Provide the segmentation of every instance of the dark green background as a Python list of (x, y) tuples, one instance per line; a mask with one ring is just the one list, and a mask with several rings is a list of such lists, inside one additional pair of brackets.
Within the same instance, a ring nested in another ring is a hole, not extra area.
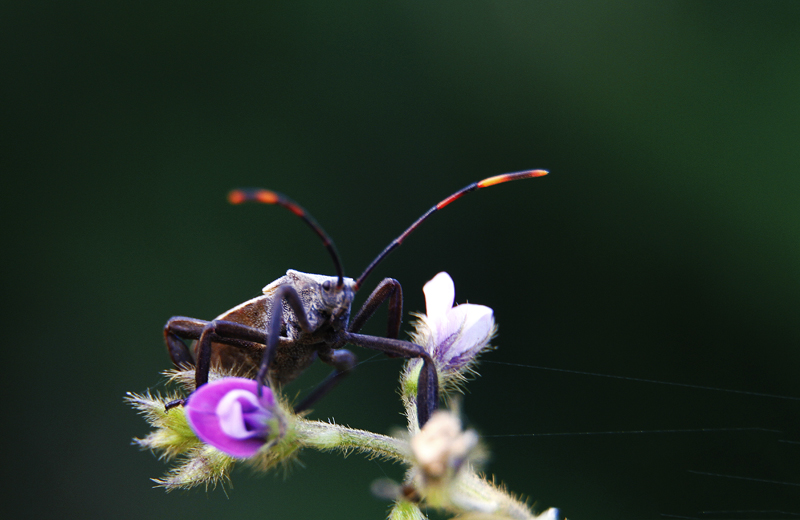
[[(4, 2), (0, 8), (4, 337), (3, 509), (16, 517), (133, 518), (383, 518), (387, 505), (370, 496), (369, 484), (385, 474), (399, 479), (401, 467), (352, 457), (307, 452), (288, 478), (235, 473), (234, 489), (165, 494), (148, 481), (166, 471), (163, 463), (129, 445), (148, 428), (121, 400), (125, 392), (157, 387), (169, 363), (160, 331), (169, 316), (177, 314), (207, 319), (254, 295), (288, 268), (329, 274), (331, 261), (305, 225), (280, 208), (227, 206), (224, 195), (234, 186), (261, 186), (283, 191), (308, 208), (335, 239), (348, 274), (356, 275), (389, 241), (436, 201), (472, 181), (508, 171), (546, 167), (552, 175), (473, 193), (430, 220), (376, 271), (368, 286), (389, 275), (404, 283), (407, 311), (423, 311), (422, 284), (443, 269), (455, 278), (458, 299), (492, 306), (500, 326), (499, 347), (487, 360), (788, 396), (780, 399), (486, 363), (463, 403), (467, 420), (485, 435), (494, 455), (487, 470), (542, 507), (558, 506), (570, 518), (788, 518), (800, 514), (800, 350), (800, 5), (796, 2), (235, 2), (31, 2)], [(316, 408), (314, 416), (382, 432), (403, 423), (394, 383), (402, 362), (375, 357)], [(547, 436), (529, 434), (745, 427), (780, 430)], [(327, 371), (317, 367), (287, 390), (302, 393)], [(782, 482), (762, 482), (694, 473), (701, 472)], [(384, 313), (369, 330), (380, 334)]]

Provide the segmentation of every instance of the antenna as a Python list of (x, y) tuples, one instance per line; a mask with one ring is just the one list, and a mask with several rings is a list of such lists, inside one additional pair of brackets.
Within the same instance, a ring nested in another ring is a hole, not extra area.
[(278, 205), (284, 207), (303, 220), (319, 237), (322, 241), (324, 246), (332, 257), (338, 279), (337, 284), (337, 288), (342, 288), (344, 281), (343, 269), (340, 259), (331, 239), (322, 228), (309, 213), (296, 203), (287, 197), (279, 193), (264, 189), (235, 189), (228, 193), (228, 201), (232, 204), (237, 205), (246, 202), (256, 202), (265, 204)]
[(549, 173), (544, 170), (529, 170), (503, 174), (487, 178), (469, 185), (454, 193), (433, 206), (418, 219), (413, 224), (394, 240), (373, 260), (356, 281), (355, 288), (357, 290), (361, 287), (364, 281), (372, 271), (389, 253), (402, 244), (403, 241), (423, 222), (429, 218), (432, 214), (448, 205), (461, 197), (467, 193), (480, 189), (511, 181), (543, 176)]

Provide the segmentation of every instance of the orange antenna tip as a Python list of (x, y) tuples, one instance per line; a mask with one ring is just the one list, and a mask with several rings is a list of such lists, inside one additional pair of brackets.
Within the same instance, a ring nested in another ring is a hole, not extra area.
[(400, 235), (394, 240), (373, 260), (359, 277), (356, 282), (356, 287), (362, 286), (365, 279), (372, 271), (389, 253), (402, 244), (405, 239), (423, 222), (429, 218), (432, 214), (440, 210), (470, 192), (510, 181), (543, 176), (549, 173), (545, 170), (526, 170), (517, 172), (503, 174), (487, 178), (469, 185), (459, 190), (442, 200), (431, 208), (420, 217)]
[(549, 173), (545, 170), (532, 170), (528, 171), (525, 171), (494, 176), (483, 180), (477, 183), (478, 188), (483, 188), (515, 180), (537, 177), (543, 176)]
[(245, 202), (247, 197), (246, 197), (245, 193), (240, 190), (233, 190), (229, 192), (227, 199), (228, 198), (229, 203), (236, 205)]

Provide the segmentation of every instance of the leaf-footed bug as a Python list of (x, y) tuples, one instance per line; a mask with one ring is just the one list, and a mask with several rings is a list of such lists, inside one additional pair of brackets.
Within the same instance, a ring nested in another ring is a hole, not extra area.
[[(434, 213), (469, 192), (510, 181), (547, 175), (545, 170), (529, 170), (490, 177), (462, 188), (429, 209), (379, 254), (356, 280), (344, 277), (341, 262), (331, 240), (321, 227), (304, 209), (283, 195), (267, 190), (233, 190), (228, 197), (233, 205), (249, 201), (282, 206), (301, 218), (320, 238), (334, 261), (336, 276), (317, 275), (291, 270), (265, 287), (262, 295), (242, 303), (209, 321), (177, 316), (170, 319), (163, 330), (171, 360), (178, 367), (195, 366), (196, 389), (207, 382), (211, 364), (255, 377), (260, 385), (286, 384), (297, 378), (317, 357), (335, 370), (293, 409), (297, 412), (305, 410), (334, 387), (357, 364), (355, 355), (342, 347), (350, 344), (383, 352), (392, 357), (421, 358), (423, 362), (417, 387), (418, 421), (421, 428), (438, 406), (438, 377), (431, 355), (419, 345), (398, 339), (402, 316), (402, 289), (397, 279), (385, 278), (370, 295), (351, 323), (350, 316), (352, 300), (371, 271), (412, 232)], [(382, 303), (388, 300), (389, 310), (387, 337), (363, 335), (359, 331)], [(196, 340), (193, 353), (183, 340)], [(182, 404), (184, 399), (169, 403), (168, 408)]]

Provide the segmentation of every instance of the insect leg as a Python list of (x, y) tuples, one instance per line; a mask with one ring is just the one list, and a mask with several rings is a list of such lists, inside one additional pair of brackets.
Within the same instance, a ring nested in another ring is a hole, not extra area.
[(400, 284), (397, 280), (390, 278), (386, 278), (380, 282), (376, 288), (367, 299), (352, 321), (348, 331), (356, 334), (372, 316), (380, 305), (389, 298), (389, 308), (387, 337), (392, 338), (397, 338), (399, 334), (401, 324), (403, 303), (402, 292), (402, 288)]
[[(246, 349), (260, 349), (260, 344), (265, 344), (267, 339), (263, 330), (237, 323), (223, 320), (216, 320), (208, 322), (191, 318), (173, 317), (166, 324), (164, 333), (170, 355), (176, 366), (180, 368), (189, 365), (195, 365), (195, 389), (207, 383), (210, 368), (211, 356), (211, 346), (214, 342), (227, 344)], [(181, 338), (198, 340), (197, 349), (197, 361), (195, 362), (190, 351)], [(167, 410), (185, 403), (184, 398), (170, 402), (166, 406)]]
[[(253, 344), (266, 344), (272, 335), (268, 334), (264, 330), (234, 322), (222, 320), (215, 320), (210, 322), (203, 328), (198, 340), (198, 344), (196, 348), (197, 355), (196, 372), (196, 389), (207, 383), (211, 360), (211, 347), (214, 342), (227, 344), (244, 348), (252, 348)], [(275, 341), (279, 339), (276, 333)]]
[(399, 357), (410, 358), (421, 358), (423, 362), (417, 386), (417, 401), (418, 423), (421, 428), (438, 408), (438, 377), (434, 363), (428, 352), (420, 346), (410, 342), (391, 338), (387, 338), (343, 332), (340, 336), (349, 343)]
[[(197, 319), (179, 316), (175, 316), (168, 321), (164, 328), (164, 334), (168, 352), (175, 366), (179, 368), (183, 368), (196, 365), (195, 356), (183, 340), (198, 340), (210, 322)], [(249, 350), (259, 351), (263, 349), (264, 335), (257, 341), (248, 341), (241, 339), (235, 333), (230, 337), (217, 338), (215, 341)]]
[(184, 342), (183, 339), (197, 340), (202, 332), (202, 330), (209, 322), (192, 318), (176, 316), (169, 319), (164, 328), (164, 333), (165, 341), (169, 355), (176, 367), (189, 366), (193, 366), (195, 362), (190, 350)]
[(308, 408), (334, 388), (343, 378), (347, 376), (356, 364), (357, 360), (355, 355), (351, 352), (345, 349), (339, 349), (319, 353), (319, 359), (335, 368), (302, 402), (294, 407), (295, 414)]
[(268, 386), (267, 375), (279, 344), (280, 334), (283, 324), (283, 300), (285, 299), (289, 305), (304, 332), (313, 332), (312, 328), (309, 322), (302, 302), (296, 290), (292, 287), (288, 285), (282, 285), (276, 291), (271, 304), (272, 314), (270, 320), (269, 330), (277, 333), (267, 335), (266, 348), (263, 354), (259, 371), (256, 380), (259, 384), (259, 396), (260, 394), (262, 385)]

